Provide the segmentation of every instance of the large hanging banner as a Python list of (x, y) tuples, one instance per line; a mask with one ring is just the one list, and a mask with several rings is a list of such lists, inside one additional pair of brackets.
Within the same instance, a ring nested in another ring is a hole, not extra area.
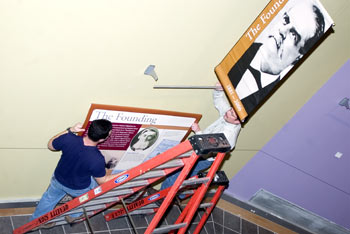
[(191, 124), (199, 121), (202, 116), (198, 114), (177, 112), (151, 109), (126, 107), (109, 105), (92, 104), (85, 121), (83, 125), (85, 132), (81, 134), (85, 136), (90, 123), (94, 120), (99, 119), (106, 119), (112, 122), (113, 127), (111, 136), (104, 142), (97, 146), (105, 157), (106, 165), (112, 175), (136, 166), (176, 145), (180, 142), (187, 138), (191, 131)]
[(318, 0), (271, 0), (250, 26), (239, 40), (216, 68), (215, 71), (228, 97), (239, 117), (243, 121), (250, 114), (254, 112), (257, 108), (267, 96), (275, 87), (278, 82), (283, 79), (291, 69), (315, 44), (333, 24), (332, 19)]

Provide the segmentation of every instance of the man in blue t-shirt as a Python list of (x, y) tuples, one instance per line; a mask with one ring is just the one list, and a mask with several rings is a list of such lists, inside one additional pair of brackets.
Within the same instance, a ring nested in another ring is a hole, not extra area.
[[(99, 119), (91, 122), (87, 135), (83, 137), (74, 134), (83, 131), (82, 124), (78, 123), (64, 131), (51, 138), (48, 143), (48, 148), (52, 151), (61, 151), (62, 154), (56, 168), (50, 184), (47, 190), (43, 195), (31, 219), (35, 219), (52, 210), (63, 197), (67, 194), (73, 197), (79, 196), (94, 188), (99, 184), (102, 184), (115, 177), (115, 175), (106, 175), (105, 165), (105, 161), (104, 157), (98, 149), (97, 145), (105, 141), (111, 133), (112, 129), (112, 124), (109, 120)], [(81, 217), (81, 212), (70, 216), (66, 216), (67, 222), (72, 222)], [(54, 226), (52, 223), (45, 226), (47, 228)]]

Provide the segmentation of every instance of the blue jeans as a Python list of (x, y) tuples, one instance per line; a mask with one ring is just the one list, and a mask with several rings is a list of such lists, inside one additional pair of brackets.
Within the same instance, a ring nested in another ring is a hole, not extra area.
[[(195, 164), (190, 173), (190, 177), (197, 175), (197, 173), (208, 168), (212, 165), (213, 161), (209, 161), (205, 159), (200, 158)], [(177, 178), (181, 172), (181, 171), (182, 170), (178, 171), (169, 175), (164, 181), (161, 186), (161, 190), (162, 190), (171, 186), (174, 184)], [(184, 196), (180, 196), (181, 199)]]
[[(54, 175), (51, 179), (51, 183), (46, 191), (42, 196), (36, 208), (36, 209), (31, 218), (31, 220), (33, 220), (41, 216), (54, 209), (58, 202), (67, 194), (73, 197), (76, 197), (81, 195), (98, 186), (97, 182), (92, 178), (91, 179), (91, 183), (89, 187), (85, 189), (77, 190), (71, 189), (67, 187), (66, 187), (57, 181)], [(78, 217), (83, 213), (76, 213), (69, 216), (75, 217)]]

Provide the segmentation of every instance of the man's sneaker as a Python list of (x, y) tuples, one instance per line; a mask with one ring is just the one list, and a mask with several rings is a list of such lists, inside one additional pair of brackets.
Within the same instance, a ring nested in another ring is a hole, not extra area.
[(67, 194), (57, 203), (59, 204), (63, 204), (72, 200), (73, 200), (73, 197)]
[(139, 199), (144, 195), (145, 191), (146, 190), (141, 190), (139, 191), (138, 191), (124, 199), (124, 201), (127, 205), (128, 204), (132, 203)]
[(32, 231), (35, 231), (39, 229), (48, 229), (53, 228), (56, 224), (56, 222), (50, 222), (52, 223), (47, 223), (40, 226), (32, 229)]
[(81, 215), (77, 217), (73, 217), (68, 215), (66, 216), (65, 217), (65, 221), (66, 219), (67, 223), (71, 224), (78, 220), (83, 218), (84, 216), (84, 214)]
[(146, 195), (149, 196), (159, 192), (159, 191), (155, 189), (152, 187), (147, 187), (146, 190)]

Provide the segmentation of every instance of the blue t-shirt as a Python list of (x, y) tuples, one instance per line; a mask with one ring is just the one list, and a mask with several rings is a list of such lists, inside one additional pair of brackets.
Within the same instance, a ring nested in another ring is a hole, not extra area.
[(98, 149), (97, 147), (84, 145), (83, 138), (72, 133), (68, 133), (60, 136), (53, 141), (52, 144), (55, 149), (63, 152), (54, 173), (56, 179), (63, 185), (72, 189), (84, 189), (90, 186), (91, 180), (91, 176), (96, 177), (102, 177), (106, 175), (105, 166), (105, 161), (104, 157)]

